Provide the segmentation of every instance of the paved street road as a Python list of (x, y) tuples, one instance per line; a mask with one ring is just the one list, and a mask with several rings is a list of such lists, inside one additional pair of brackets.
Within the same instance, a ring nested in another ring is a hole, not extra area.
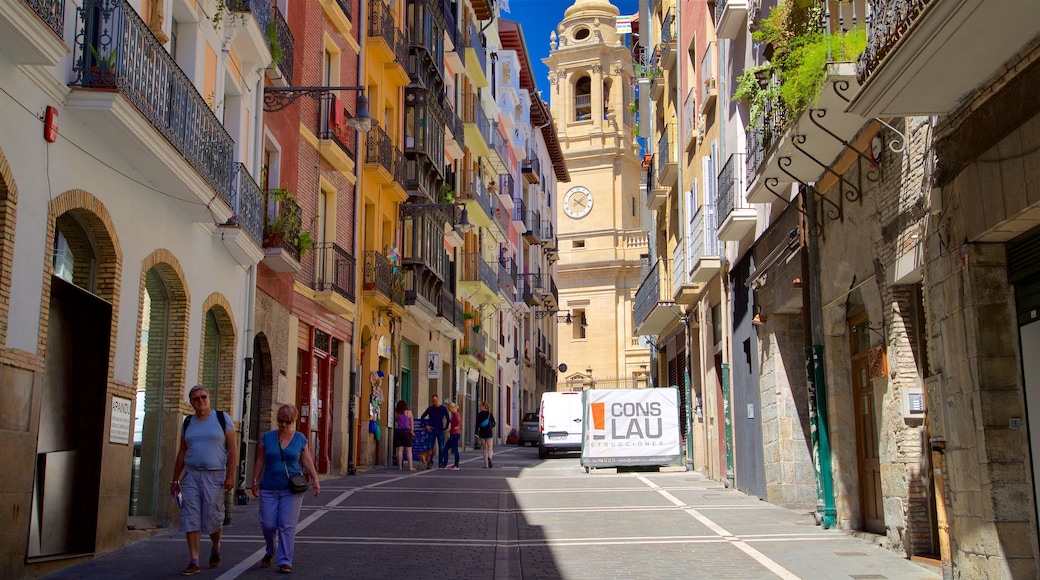
[[(297, 540), (294, 578), (470, 578), (485, 579), (596, 578), (793, 578), (918, 579), (939, 578), (937, 574), (852, 536), (816, 527), (809, 515), (789, 511), (727, 489), (694, 473), (615, 473), (614, 469), (585, 474), (576, 454), (540, 461), (535, 448), (499, 447), (493, 469), (483, 470), (479, 452), (466, 452), (461, 471), (435, 470), (410, 473), (378, 468), (347, 478), (324, 481), (319, 498), (308, 495)], [(188, 561), (183, 535), (170, 531), (57, 573), (52, 578), (174, 578)], [(208, 539), (203, 540), (203, 571), (196, 578), (270, 578), (279, 572), (257, 567), (264, 548), (253, 503), (236, 507), (234, 525), (225, 528), (224, 563), (218, 570), (207, 569)]]

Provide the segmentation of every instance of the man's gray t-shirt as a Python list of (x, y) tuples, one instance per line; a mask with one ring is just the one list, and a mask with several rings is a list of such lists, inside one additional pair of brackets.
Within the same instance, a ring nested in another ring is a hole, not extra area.
[[(184, 438), (187, 449), (185, 456), (185, 466), (190, 469), (219, 470), (226, 469), (227, 457), (226, 438), (216, 414), (222, 411), (212, 411), (205, 420), (200, 420), (197, 415), (192, 415), (188, 426), (184, 434)], [(226, 431), (234, 430), (234, 424), (231, 418), (225, 413)]]

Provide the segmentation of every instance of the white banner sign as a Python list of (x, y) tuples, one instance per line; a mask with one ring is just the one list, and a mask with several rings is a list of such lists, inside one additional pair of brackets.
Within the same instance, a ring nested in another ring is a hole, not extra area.
[(677, 389), (673, 387), (645, 389), (593, 389), (584, 391), (585, 413), (581, 464), (593, 467), (618, 466), (648, 466), (673, 464), (681, 459), (681, 452)]
[(130, 440), (132, 409), (132, 400), (113, 396), (111, 408), (110, 434), (109, 443), (129, 444)]

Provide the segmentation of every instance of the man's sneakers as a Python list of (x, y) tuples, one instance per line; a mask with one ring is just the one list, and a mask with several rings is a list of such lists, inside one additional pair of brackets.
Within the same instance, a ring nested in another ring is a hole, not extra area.
[(458, 471), (460, 469), (458, 465), (450, 467), (450, 470), (454, 471)]
[(202, 571), (198, 563), (192, 562), (181, 572), (181, 575), (186, 576), (196, 575)]

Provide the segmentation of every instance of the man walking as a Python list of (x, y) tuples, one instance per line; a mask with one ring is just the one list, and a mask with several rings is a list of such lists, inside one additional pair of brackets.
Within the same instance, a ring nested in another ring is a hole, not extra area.
[(428, 419), (425, 428), (427, 432), (432, 434), (436, 440), (439, 468), (442, 469), (447, 469), (447, 457), (445, 445), (450, 427), (450, 414), (448, 408), (441, 405), (440, 398), (436, 393), (431, 399), (432, 403), (421, 415), (420, 419)]
[(206, 532), (211, 537), (212, 548), (209, 564), (212, 569), (221, 565), (220, 540), (225, 511), (224, 493), (234, 487), (234, 470), (238, 462), (238, 449), (233, 421), (228, 414), (211, 409), (208, 391), (203, 386), (194, 386), (187, 395), (196, 414), (187, 417), (182, 426), (182, 436), (171, 482), (171, 494), (180, 494), (181, 528), (186, 534), (191, 560), (181, 575), (193, 575), (200, 572), (199, 558), (201, 534)]

